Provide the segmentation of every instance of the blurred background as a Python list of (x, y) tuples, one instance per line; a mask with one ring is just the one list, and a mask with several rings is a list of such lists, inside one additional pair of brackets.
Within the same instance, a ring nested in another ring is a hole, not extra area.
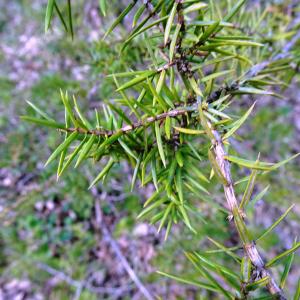
[[(63, 108), (59, 94), (59, 89), (75, 94), (87, 113), (100, 106), (104, 99), (108, 100), (115, 89), (114, 83), (105, 75), (126, 70), (133, 66), (137, 69), (145, 64), (142, 59), (145, 46), (136, 42), (120, 56), (115, 47), (101, 40), (107, 24), (124, 9), (127, 1), (113, 1), (108, 17), (102, 18), (98, 1), (74, 1), (75, 37), (73, 41), (63, 31), (57, 19), (50, 33), (44, 34), (44, 16), (46, 0), (21, 0), (17, 1), (0, 1), (0, 217), (0, 299), (143, 299), (139, 288), (133, 282), (120, 259), (120, 253), (133, 269), (136, 275), (151, 292), (165, 299), (214, 299), (193, 287), (175, 282), (157, 274), (156, 270), (179, 274), (195, 275), (195, 271), (185, 259), (183, 251), (201, 249), (209, 244), (206, 238), (207, 234), (231, 246), (236, 244), (237, 236), (231, 234), (223, 215), (211, 215), (211, 211), (204, 203), (199, 204), (202, 214), (192, 216), (197, 235), (191, 233), (182, 225), (175, 226), (168, 240), (164, 243), (164, 232), (157, 234), (157, 229), (146, 222), (135, 220), (145, 200), (153, 192), (153, 187), (137, 188), (130, 193), (130, 180), (134, 171), (125, 163), (115, 168), (107, 181), (92, 191), (88, 191), (89, 182), (102, 167), (88, 163), (73, 172), (68, 171), (60, 180), (56, 180), (56, 164), (43, 168), (45, 162), (60, 139), (57, 131), (38, 127), (20, 121), (19, 116), (30, 112), (27, 99), (63, 121)], [(248, 153), (243, 156), (255, 159), (258, 152), (269, 161), (278, 161), (300, 151), (300, 89), (298, 76), (284, 93), (286, 99), (260, 97), (254, 113), (240, 132), (244, 140), (234, 144), (237, 152)], [(257, 194), (269, 185), (269, 191), (255, 206), (255, 213), (249, 217), (254, 233), (262, 230), (274, 222), (292, 203), (297, 204), (286, 220), (279, 225), (262, 247), (270, 258), (290, 247), (300, 231), (299, 217), (300, 213), (300, 178), (299, 157), (283, 168), (264, 177), (254, 189)], [(288, 289), (293, 290), (300, 275), (299, 258), (297, 254), (288, 282)], [(116, 37), (123, 37), (132, 24), (125, 18), (123, 24), (116, 29)], [(95, 201), (101, 205), (103, 228), (98, 227), (95, 211)], [(289, 1), (270, 1), (270, 5), (279, 11), (289, 5)], [(215, 198), (223, 197), (218, 185), (213, 184), (208, 187)], [(245, 107), (254, 99), (245, 99), (235, 111)], [(242, 170), (233, 168), (234, 178), (240, 178)], [(241, 195), (244, 186), (237, 188)], [(278, 273), (284, 267), (278, 266)], [(260, 5), (258, 0), (253, 5)]]

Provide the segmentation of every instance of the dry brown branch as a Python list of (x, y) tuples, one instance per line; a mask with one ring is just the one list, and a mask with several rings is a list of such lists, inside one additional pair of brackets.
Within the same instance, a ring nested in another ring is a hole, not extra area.
[(91, 188), (92, 192), (95, 198), (95, 219), (97, 230), (99, 230), (110, 245), (113, 251), (117, 257), (119, 262), (123, 267), (127, 273), (138, 289), (143, 295), (147, 300), (154, 300), (154, 298), (147, 289), (142, 282), (133, 269), (130, 265), (128, 261), (122, 253), (117, 243), (113, 238), (103, 219), (102, 214), (99, 197), (96, 188)]
[(44, 271), (53, 276), (57, 278), (58, 280), (63, 281), (76, 290), (75, 296), (75, 300), (78, 292), (84, 289), (86, 289), (90, 292), (96, 294), (111, 294), (109, 295), (117, 294), (121, 294), (127, 292), (133, 288), (131, 286), (109, 287), (96, 287), (91, 285), (86, 281), (82, 281), (76, 280), (72, 278), (63, 272), (52, 267), (44, 263), (38, 262), (35, 264), (37, 268)]

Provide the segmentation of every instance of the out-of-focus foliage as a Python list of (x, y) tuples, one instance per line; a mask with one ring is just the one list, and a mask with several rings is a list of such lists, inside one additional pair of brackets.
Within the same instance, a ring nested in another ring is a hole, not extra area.
[[(157, 189), (165, 195), (153, 200), (159, 205), (153, 211), (152, 222), (163, 221), (163, 237), (169, 233), (169, 240), (158, 247), (154, 264), (158, 270), (195, 281), (202, 280), (203, 270), (199, 273), (183, 256), (184, 251), (189, 252), (188, 258), (195, 264), (206, 258), (205, 268), (218, 270), (217, 278), (224, 265), (239, 274), (239, 267), (234, 258), (230, 260), (213, 242), (207, 240), (207, 236), (229, 247), (236, 244), (236, 236), (227, 228), (226, 211), (222, 205), (224, 201), (215, 178), (210, 178), (211, 170), (207, 161), (208, 140), (200, 135), (203, 129), (198, 120), (197, 108), (193, 107), (193, 93), (200, 94), (195, 82), (188, 77), (182, 80), (177, 75), (172, 78), (171, 67), (162, 72), (156, 70), (168, 64), (159, 51), (165, 51), (166, 57), (175, 55), (158, 47), (166, 41), (171, 47), (180, 31), (170, 19), (173, 3), (166, 1), (158, 16), (164, 29), (164, 34), (156, 30), (139, 34), (129, 42), (128, 33), (133, 22), (136, 29), (147, 14), (146, 9), (138, 19), (140, 3), (133, 8), (122, 22), (103, 40), (104, 30), (102, 25), (101, 37), (89, 44), (80, 30), (86, 33), (85, 22), (81, 13), (82, 3), (72, 7), (74, 40), (63, 35), (54, 41), (48, 32), (45, 49), (59, 66), (48, 73), (47, 67), (26, 93), (12, 91), (14, 81), (3, 77), (1, 96), (5, 102), (14, 106), (15, 113), (37, 118), (36, 111), (24, 103), (25, 98), (64, 126), (64, 114), (59, 92), (69, 90), (68, 97), (73, 111), (75, 107), (71, 95), (75, 95), (83, 117), (76, 115), (74, 127), (86, 128), (92, 123), (91, 129), (115, 131), (126, 124), (127, 118), (135, 121), (182, 107), (192, 106), (186, 117), (170, 118), (164, 124), (157, 122), (150, 125), (148, 131), (136, 130), (110, 143), (107, 137), (91, 139), (83, 134), (76, 136), (82, 144), (81, 152), (73, 159), (84, 158), (77, 170), (67, 170), (56, 184), (57, 164), (51, 163), (44, 170), (42, 166), (58, 144), (57, 131), (40, 127), (33, 132), (31, 125), (22, 123), (15, 129), (9, 115), (1, 115), (1, 125), (8, 134), (1, 156), (1, 165), (16, 173), (15, 179), (30, 173), (34, 174), (32, 181), (38, 184), (35, 190), (26, 192), (23, 198), (13, 192), (5, 193), (10, 207), (21, 199), (16, 213), (5, 215), (6, 226), (1, 232), (6, 251), (3, 267), (8, 275), (21, 276), (34, 262), (41, 261), (64, 270), (80, 281), (87, 278), (95, 259), (91, 253), (98, 241), (92, 229), (94, 199), (87, 191), (91, 174), (95, 179), (102, 169), (111, 171), (103, 183), (96, 186), (101, 192), (122, 200), (112, 205), (109, 200), (103, 202), (103, 209), (108, 218), (118, 219), (115, 229), (116, 237), (135, 228), (137, 215), (142, 211), (141, 200), (130, 190), (136, 186), (152, 181)], [(207, 20), (220, 20), (233, 5), (222, 0), (219, 7), (208, 3), (206, 8), (189, 12), (189, 8), (185, 8), (185, 16), (191, 24), (183, 40), (183, 47), (187, 48), (196, 42), (202, 31), (209, 28), (221, 34), (207, 41), (210, 46), (202, 45), (200, 51), (209, 52), (211, 57), (193, 56), (189, 62), (205, 99), (216, 90), (239, 80), (252, 65), (268, 59), (286, 44), (299, 28), (287, 29), (292, 17), (281, 12), (289, 4), (256, 5), (249, 10), (250, 4), (238, 11), (229, 27), (220, 28), (218, 24), (202, 24)], [(293, 126), (279, 121), (292, 113), (292, 105), (284, 102), (272, 110), (260, 102), (238, 132), (246, 143), (246, 149), (232, 148), (230, 155), (251, 159), (255, 163), (257, 153), (261, 151), (261, 160), (279, 161), (294, 154), (289, 146), (294, 137)], [(279, 178), (278, 171), (260, 176), (254, 192), (253, 201), (266, 186), (270, 184), (270, 189), (262, 198), (273, 207), (281, 207), (278, 217), (294, 202), (298, 194), (294, 187), (299, 179), (299, 172), (291, 165), (287, 165)], [(293, 71), (293, 61), (289, 60), (273, 66), (280, 69), (256, 77), (242, 83), (235, 91), (265, 101), (265, 85), (268, 93), (281, 93), (277, 87), (290, 83)], [(243, 95), (228, 110), (226, 97), (223, 102), (209, 104), (209, 110), (205, 107), (206, 117), (223, 131), (230, 130), (252, 105)], [(127, 5), (115, 6), (101, 0), (96, 10), (106, 16), (101, 25), (114, 21)], [(256, 238), (264, 232), (255, 222), (257, 217), (250, 201), (248, 216), (249, 229)], [(96, 164), (85, 159), (93, 156), (99, 161), (99, 145), (106, 143), (104, 154), (112, 157), (110, 168), (106, 168), (108, 160), (104, 159)], [(272, 232), (259, 245), (267, 251), (279, 244), (278, 236)], [(75, 290), (57, 286), (58, 299), (69, 298)], [(221, 280), (228, 280), (232, 291), (239, 290), (240, 279), (235, 275), (233, 281), (221, 274)], [(69, 33), (71, 33), (67, 5), (62, 4), (61, 9)], [(235, 180), (250, 175), (245, 171), (234, 167), (233, 172)], [(105, 264), (97, 259), (93, 269), (108, 274)], [(216, 293), (199, 288), (198, 293), (207, 300)], [(45, 282), (48, 275), (38, 277), (33, 269), (30, 278), (40, 283)], [(145, 279), (163, 286), (160, 276), (154, 274)], [(64, 27), (54, 11), (53, 30)], [(242, 182), (236, 186), (238, 194), (242, 195), (248, 183)], [(72, 143), (64, 160), (65, 164), (77, 145)], [(76, 74), (83, 64), (89, 66), (88, 71)], [(274, 269), (276, 275), (283, 273), (283, 264)], [(90, 299), (92, 294), (86, 291), (82, 299)], [(146, 70), (150, 68), (154, 72), (142, 71), (136, 74), (131, 70)], [(219, 290), (214, 282), (210, 282), (213, 291)], [(99, 124), (94, 113), (95, 107), (99, 113)], [(39, 22), (44, 11), (39, 7)], [(120, 86), (124, 88), (118, 94), (114, 91)], [(8, 268), (14, 260), (18, 262), (14, 267)], [(243, 256), (239, 248), (234, 255)], [(222, 43), (221, 48), (214, 48), (217, 43)], [(180, 219), (192, 232), (180, 224)], [(271, 103), (283, 101), (266, 99)], [(164, 172), (164, 161), (169, 172)], [(289, 177), (293, 177), (296, 183), (290, 182)], [(66, 134), (60, 133), (62, 142)], [(129, 164), (120, 163), (125, 158)], [(170, 230), (172, 223), (179, 223)], [(15, 105), (22, 98), (21, 105)], [(264, 134), (258, 134), (263, 127)], [(278, 254), (284, 251), (278, 247)], [(179, 270), (173, 270), (176, 263)], [(296, 218), (292, 213), (288, 218)], [(123, 169), (128, 170), (125, 177)], [(202, 253), (195, 254), (200, 248)]]

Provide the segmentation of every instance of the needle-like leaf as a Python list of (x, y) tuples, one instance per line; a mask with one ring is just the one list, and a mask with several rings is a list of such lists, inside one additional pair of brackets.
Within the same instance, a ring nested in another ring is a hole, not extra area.
[(173, 23), (177, 8), (178, 3), (177, 1), (173, 1), (174, 3), (167, 22), (164, 35), (164, 44), (166, 45), (168, 41), (171, 29)]
[(91, 149), (97, 138), (97, 136), (93, 135), (91, 135), (86, 143), (83, 147), (76, 162), (75, 167), (76, 169), (88, 155)]
[(274, 165), (275, 164), (263, 162), (259, 161), (260, 162), (254, 161), (252, 161), (240, 158), (235, 156), (227, 155), (228, 156), (224, 156), (224, 158), (231, 162), (235, 163), (239, 165), (250, 169), (259, 170), (263, 170), (270, 171)]
[(224, 251), (226, 254), (233, 258), (236, 262), (240, 263), (241, 261), (240, 257), (228, 248), (221, 244), (215, 240), (209, 237), (207, 237), (209, 241), (210, 241), (220, 249)]
[(295, 206), (294, 204), (290, 206), (285, 212), (285, 213), (280, 216), (278, 220), (271, 225), (266, 231), (256, 239), (256, 242), (262, 239), (272, 231), (275, 227), (279, 225), (280, 222), (284, 220), (284, 219), (293, 208)]
[(137, 161), (136, 164), (132, 178), (131, 185), (131, 191), (133, 191), (135, 183), (136, 183), (138, 173), (141, 163), (141, 159), (142, 155), (140, 155), (138, 159), (137, 157)]
[(218, 281), (203, 267), (201, 263), (197, 262), (197, 258), (193, 254), (189, 253), (186, 253), (187, 258), (191, 261), (198, 270), (212, 283), (227, 299), (232, 299), (232, 295), (222, 287)]
[(197, 11), (206, 7), (207, 7), (207, 4), (203, 2), (198, 2), (200, 3), (195, 3), (191, 5), (184, 9), (183, 13), (186, 14), (196, 11)]
[(278, 163), (272, 163), (253, 161), (248, 160), (233, 156), (229, 155), (223, 157), (228, 160), (241, 166), (246, 167), (251, 169), (268, 171), (272, 171), (280, 167), (298, 156), (299, 156), (300, 153), (297, 153), (297, 154), (289, 158)]
[(138, 161), (138, 158), (137, 157), (126, 143), (120, 139), (118, 141), (119, 143), (128, 155), (132, 157), (137, 161)]
[(266, 264), (266, 267), (271, 267), (276, 264), (283, 258), (295, 252), (300, 246), (300, 242), (296, 243), (295, 244), (292, 248), (291, 248), (285, 251), (277, 256), (271, 260)]
[(236, 3), (232, 8), (226, 15), (223, 20), (226, 22), (228, 22), (235, 16), (238, 11), (246, 1), (247, 0), (241, 0), (237, 2)]
[(167, 219), (167, 218), (169, 215), (174, 204), (173, 202), (170, 202), (166, 209), (165, 210), (162, 218), (158, 229), (158, 234), (164, 225)]
[(224, 71), (213, 73), (209, 75), (202, 78), (201, 77), (201, 82), (206, 82), (214, 79), (228, 74), (233, 72), (235, 70), (228, 70)]
[(156, 137), (159, 153), (160, 156), (164, 166), (166, 167), (166, 161), (163, 147), (161, 135), (159, 124), (159, 122), (155, 122), (155, 131)]
[(44, 166), (46, 166), (56, 158), (63, 150), (67, 149), (72, 142), (78, 137), (79, 133), (78, 132), (74, 132), (69, 135), (69, 136), (63, 143), (59, 145), (56, 149), (51, 155), (48, 159)]
[(123, 11), (113, 23), (110, 27), (105, 34), (103, 38), (104, 39), (110, 34), (119, 23), (121, 23), (124, 18), (132, 9), (135, 5), (137, 1), (138, 0), (133, 0)]
[(208, 26), (208, 28), (204, 31), (199, 40), (197, 43), (199, 44), (203, 44), (217, 29), (220, 25), (220, 22), (217, 21)]
[(244, 256), (242, 259), (241, 264), (241, 273), (243, 282), (246, 283), (250, 281), (251, 275), (251, 261), (248, 256)]
[[(283, 273), (282, 274), (280, 282), (280, 287), (283, 289), (285, 285), (287, 278), (289, 274), (290, 269), (292, 265), (294, 259), (295, 253), (293, 252), (292, 254), (288, 256)], [(294, 245), (296, 244), (296, 240), (295, 239)]]
[(173, 57), (175, 52), (175, 49), (177, 41), (178, 36), (181, 28), (181, 24), (179, 22), (176, 26), (174, 33), (172, 37), (172, 38), (169, 51), (169, 55), (170, 61), (173, 61)]
[(34, 123), (36, 124), (45, 126), (60, 129), (65, 129), (65, 125), (63, 124), (61, 124), (51, 120), (41, 119), (33, 117), (27, 116), (20, 116), (20, 120), (21, 119), (28, 122)]
[(55, 0), (48, 0), (47, 5), (45, 19), (45, 32), (47, 32), (50, 26), (51, 21), (54, 7), (55, 3)]
[(243, 116), (233, 124), (230, 130), (223, 136), (223, 140), (227, 139), (235, 133), (242, 125), (247, 119), (251, 113), (256, 103), (256, 101)]
[(253, 291), (260, 287), (266, 286), (266, 283), (267, 285), (270, 279), (267, 275), (266, 277), (264, 277), (252, 283), (248, 284), (247, 284), (245, 288), (247, 292)]
[(72, 39), (74, 38), (73, 24), (72, 15), (72, 9), (71, 0), (69, 0), (67, 1), (68, 17), (69, 27)]
[(58, 172), (58, 177), (60, 177), (70, 165), (75, 158), (78, 154), (79, 152), (85, 144), (86, 143), (87, 135), (81, 142), (70, 155), (67, 159), (67, 160), (63, 165), (59, 173)]
[(112, 157), (108, 162), (107, 164), (94, 180), (92, 182), (89, 187), (89, 189), (90, 189), (100, 181), (110, 170), (113, 166), (114, 165), (114, 161)]
[(205, 134), (205, 131), (203, 130), (198, 130), (186, 128), (183, 128), (174, 126), (174, 128), (175, 130), (180, 132), (183, 133), (191, 135), (194, 135)]
[(168, 197), (166, 196), (156, 201), (150, 205), (145, 208), (137, 217), (137, 219), (140, 219), (141, 218), (152, 211), (153, 210), (158, 207), (166, 201), (167, 201)]
[(68, 32), (68, 28), (66, 23), (60, 10), (58, 6), (57, 5), (56, 1), (55, 0), (55, 4), (54, 6), (56, 11), (63, 26), (66, 32)]
[(104, 16), (106, 16), (106, 11), (107, 7), (106, 0), (99, 0), (99, 5), (101, 12), (103, 15)]
[(195, 281), (194, 279), (185, 278), (181, 276), (179, 277), (180, 276), (171, 275), (171, 274), (159, 271), (156, 272), (159, 274), (165, 276), (169, 278), (177, 281), (183, 283), (201, 288), (214, 292), (216, 292), (219, 290), (213, 286), (215, 285), (211, 285), (204, 282)]
[(158, 72), (155, 71), (144, 71), (144, 72), (135, 78), (124, 84), (117, 89), (118, 92), (128, 88), (134, 86), (152, 76)]

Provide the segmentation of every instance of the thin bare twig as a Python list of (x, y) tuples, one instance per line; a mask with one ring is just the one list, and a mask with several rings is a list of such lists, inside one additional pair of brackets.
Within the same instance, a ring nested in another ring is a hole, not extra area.
[(66, 282), (69, 285), (76, 289), (75, 300), (76, 298), (76, 294), (80, 291), (84, 289), (85, 289), (92, 293), (97, 294), (116, 294), (114, 293), (120, 294), (132, 289), (133, 288), (129, 286), (111, 287), (96, 287), (89, 284), (88, 282), (75, 280), (63, 272), (52, 267), (44, 263), (38, 262), (35, 264), (37, 268), (46, 272), (51, 275), (56, 277), (62, 281)]
[(113, 238), (103, 219), (102, 214), (99, 197), (96, 188), (92, 188), (92, 192), (95, 198), (95, 207), (96, 225), (98, 230), (102, 232), (105, 238), (108, 242), (110, 244), (111, 248), (117, 257), (119, 261), (127, 273), (141, 293), (144, 295), (145, 299), (150, 300), (154, 300), (153, 296), (150, 293), (144, 285), (130, 265), (128, 261), (122, 253), (117, 243)]

